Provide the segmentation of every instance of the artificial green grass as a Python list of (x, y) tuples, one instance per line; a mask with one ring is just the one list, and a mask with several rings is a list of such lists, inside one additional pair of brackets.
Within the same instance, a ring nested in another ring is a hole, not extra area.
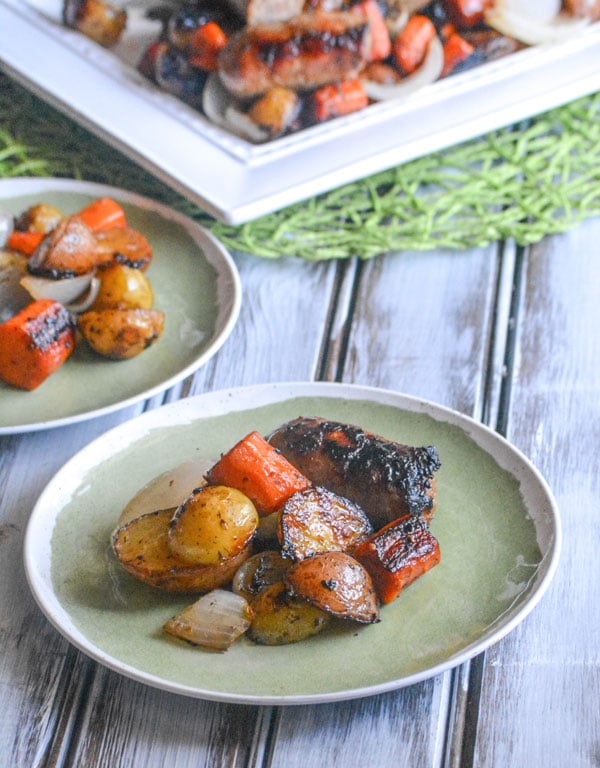
[(290, 256), (313, 260), (356, 257), (366, 259), (389, 251), (470, 248), (512, 237), (520, 246), (536, 242), (546, 235), (568, 231), (585, 218), (600, 215), (600, 93), (586, 97), (527, 121), (407, 163), (238, 226), (221, 224), (127, 158), (4, 76), (0, 75), (0, 177), (33, 176), (61, 176), (100, 182), (129, 189), (165, 202), (200, 222), (229, 248), (267, 258)]

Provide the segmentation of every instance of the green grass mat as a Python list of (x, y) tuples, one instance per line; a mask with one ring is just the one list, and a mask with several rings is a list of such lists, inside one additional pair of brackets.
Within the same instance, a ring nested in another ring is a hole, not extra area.
[(480, 246), (511, 237), (520, 245), (538, 242), (544, 235), (567, 231), (585, 218), (600, 214), (600, 93), (581, 99), (510, 128), (506, 128), (350, 184), (237, 227), (219, 223), (124, 156), (4, 76), (0, 75), (0, 177), (33, 176), (71, 177), (115, 185), (158, 199), (189, 215), (213, 232), (229, 248), (267, 258), (290, 256), (311, 260), (357, 257), (366, 259), (388, 251), (446, 248), (457, 249)]

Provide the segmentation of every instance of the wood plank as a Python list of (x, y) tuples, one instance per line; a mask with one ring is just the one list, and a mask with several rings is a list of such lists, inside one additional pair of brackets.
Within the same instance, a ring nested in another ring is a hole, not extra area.
[(597, 513), (600, 483), (597, 467), (600, 436), (600, 266), (597, 244), (600, 240), (600, 219), (586, 221), (568, 235), (549, 238), (529, 251), (526, 258), (514, 369), (512, 374), (508, 437), (537, 465), (555, 493), (562, 516), (565, 534), (561, 561), (551, 589), (521, 626), (487, 653), (474, 764), (481, 767), (504, 765), (543, 765), (547, 768), (597, 766), (600, 758), (600, 622), (597, 615), (600, 602), (600, 565), (598, 559)]
[[(490, 394), (488, 368), (492, 368), (492, 381), (499, 380), (499, 358), (489, 347), (495, 332), (506, 326), (507, 317), (498, 322), (497, 312), (507, 314), (507, 301), (499, 301), (498, 292), (510, 291), (510, 285), (504, 278), (496, 248), (459, 253), (396, 253), (360, 266), (349, 307), (350, 316), (335, 326), (331, 346), (346, 351), (340, 370), (343, 380), (387, 388), (436, 401), (479, 417)], [(462, 733), (452, 734), (449, 703), (456, 700), (454, 674), (447, 673), (425, 682), (379, 697), (343, 705), (281, 710), (271, 766), (277, 768), (318, 764), (333, 765), (375, 765), (379, 768), (423, 768), (441, 765), (454, 739), (460, 741)]]

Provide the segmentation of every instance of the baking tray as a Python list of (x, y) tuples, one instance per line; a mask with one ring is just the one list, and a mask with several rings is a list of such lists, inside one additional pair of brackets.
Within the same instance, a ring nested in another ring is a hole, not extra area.
[(61, 25), (59, 0), (0, 0), (0, 67), (14, 79), (118, 149), (219, 220), (236, 225), (339, 186), (496, 129), (600, 90), (600, 24), (594, 24), (569, 40), (530, 48), (430, 85), (402, 101), (373, 104), (362, 111), (262, 145), (255, 145), (229, 134), (175, 98), (160, 91), (141, 76), (134, 67), (142, 37), (154, 35), (154, 29), (140, 29), (135, 41), (125, 40), (117, 50), (109, 51)]

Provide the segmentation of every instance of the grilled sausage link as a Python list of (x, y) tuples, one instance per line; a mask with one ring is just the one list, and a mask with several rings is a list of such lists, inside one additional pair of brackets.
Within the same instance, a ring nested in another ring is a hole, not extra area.
[(329, 82), (355, 77), (370, 59), (371, 37), (368, 21), (362, 10), (303, 13), (286, 22), (249, 26), (232, 37), (219, 56), (219, 75), (225, 87), (232, 93), (242, 98), (257, 96), (276, 86), (298, 89), (315, 88)]

